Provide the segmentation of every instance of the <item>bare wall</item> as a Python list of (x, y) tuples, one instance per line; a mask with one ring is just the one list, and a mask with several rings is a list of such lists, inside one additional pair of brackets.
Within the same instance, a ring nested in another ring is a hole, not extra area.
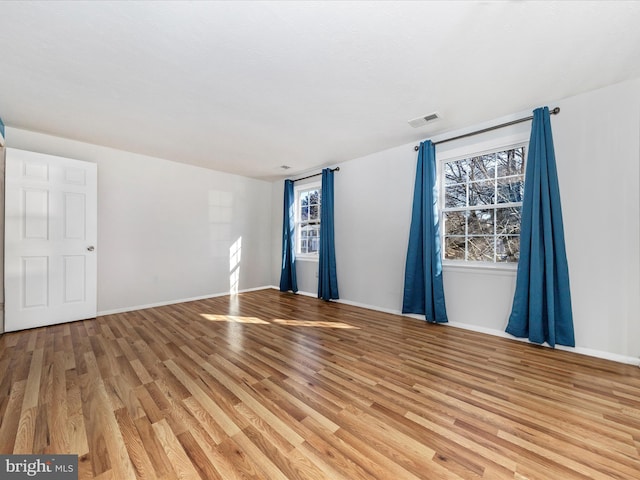
[[(0, 272), (5, 272), (4, 271), (4, 210), (5, 188), (4, 176), (5, 174), (5, 148), (0, 146)], [(0, 333), (4, 333), (4, 274), (0, 274)]]
[(109, 312), (229, 292), (230, 288), (249, 289), (270, 284), (271, 183), (146, 156), (7, 127), (8, 146), (98, 163), (98, 312)]

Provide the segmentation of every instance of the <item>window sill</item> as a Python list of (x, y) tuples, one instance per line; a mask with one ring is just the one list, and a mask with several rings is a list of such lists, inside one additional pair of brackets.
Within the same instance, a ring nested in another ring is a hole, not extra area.
[(316, 264), (319, 260), (319, 256), (308, 256), (296, 255), (295, 259), (297, 260), (295, 261), (314, 262), (316, 262)]
[(503, 264), (483, 263), (475, 264), (468, 262), (443, 262), (443, 271), (460, 272), (479, 274), (489, 274), (500, 275), (515, 276), (517, 272), (517, 264)]

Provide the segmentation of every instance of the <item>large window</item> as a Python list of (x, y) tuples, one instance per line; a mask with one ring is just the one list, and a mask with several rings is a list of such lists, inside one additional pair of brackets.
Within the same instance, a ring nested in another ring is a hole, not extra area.
[(524, 182), (525, 144), (444, 162), (441, 175), (443, 234), (443, 255), (445, 261), (487, 262), (517, 263), (520, 249), (520, 227)]
[(296, 251), (298, 258), (317, 259), (319, 254), (320, 232), (321, 185), (316, 183), (303, 185), (295, 188), (296, 204), (296, 210), (295, 214), (296, 218)]

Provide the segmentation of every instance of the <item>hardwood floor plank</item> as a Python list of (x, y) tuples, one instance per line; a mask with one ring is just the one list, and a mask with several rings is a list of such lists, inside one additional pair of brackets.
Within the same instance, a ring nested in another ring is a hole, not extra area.
[(334, 434), (343, 441), (377, 464), (384, 465), (385, 469), (384, 475), (390, 478), (396, 478), (406, 480), (414, 480), (424, 478), (425, 469), (418, 464), (409, 459), (405, 454), (391, 447), (377, 438), (370, 435), (363, 434), (358, 423), (357, 434), (350, 433), (354, 430), (348, 427), (337, 430)]
[(140, 439), (152, 466), (154, 471), (144, 473), (153, 479), (155, 472), (155, 478), (160, 478), (175, 479), (177, 476), (171, 465), (171, 461), (167, 455), (148, 418), (143, 417), (133, 420)]
[[(331, 472), (329, 478), (343, 478), (359, 480), (365, 480), (373, 478), (372, 472), (366, 468), (369, 464), (369, 460), (348, 445), (340, 439), (333, 437), (332, 433), (324, 430), (322, 426), (317, 424), (311, 418), (306, 418), (303, 422), (308, 431), (305, 435), (305, 442), (297, 447), (302, 451), (317, 465), (325, 471)], [(358, 463), (358, 459), (363, 460), (365, 464), (364, 467)], [(350, 454), (356, 455), (356, 459), (351, 458)]]
[(263, 452), (260, 448), (248, 438), (244, 432), (241, 432), (236, 435), (233, 438), (235, 442), (246, 454), (248, 458), (256, 465), (258, 465), (264, 476), (264, 478), (271, 480), (288, 480), (284, 473), (280, 470), (270, 457)]
[(538, 480), (637, 480), (640, 476), (640, 368), (379, 312), (270, 290), (262, 290), (1, 335), (0, 340), (0, 453), (78, 453), (80, 479), (148, 480), (202, 479), (222, 480), (273, 479), (302, 480), (439, 480), (443, 479)]
[[(140, 360), (136, 358), (137, 359), (130, 360), (131, 366), (142, 384), (146, 384), (151, 383), (153, 379)], [(134, 355), (133, 351), (131, 349), (131, 355)]]
[(20, 415), (12, 454), (25, 454), (33, 452), (36, 423), (36, 418), (38, 414), (37, 407), (32, 407), (25, 409), (23, 408)]
[(232, 469), (231, 475), (227, 478), (256, 479), (260, 479), (269, 480), (268, 476), (261, 471), (257, 463), (252, 460), (244, 450), (238, 445), (233, 437), (227, 437), (221, 444), (216, 447), (224, 459), (228, 459), (228, 464)]
[[(206, 438), (207, 443), (211, 443), (214, 445), (220, 444), (226, 436), (226, 434), (224, 430), (209, 413), (195, 398), (191, 397), (182, 401), (185, 407), (206, 433), (206, 434), (199, 438)], [(196, 436), (196, 442), (199, 437)], [(191, 433), (198, 433), (197, 431)]]
[(190, 432), (186, 432), (177, 436), (179, 441), (192, 463), (199, 473), (200, 478), (215, 480), (224, 480), (224, 479), (213, 466), (207, 454), (202, 449)]
[(26, 386), (26, 379), (12, 384), (10, 393), (7, 402), (7, 406), (0, 422), (0, 453), (5, 454), (12, 454), (15, 448), (17, 434), (19, 426), (21, 408), (24, 400), (24, 394)]
[(152, 427), (173, 468), (178, 478), (188, 480), (200, 480), (199, 474), (172, 430), (167, 422), (164, 419), (152, 425)]
[[(234, 461), (235, 455), (231, 456), (226, 455), (222, 444), (228, 441), (230, 437), (225, 437), (220, 443), (212, 442), (209, 433), (204, 437), (198, 429), (197, 431), (190, 432), (198, 446), (221, 478), (225, 480), (238, 480), (247, 478), (238, 466)], [(193, 455), (187, 450), (189, 456)]]
[[(65, 367), (66, 363), (63, 349), (55, 351), (52, 368), (52, 395), (47, 422), (49, 426), (50, 438), (49, 445), (46, 453), (64, 452), (69, 450), (69, 439), (67, 425), (67, 391)], [(63, 348), (63, 342), (60, 342), (60, 348)], [(62, 338), (61, 335), (56, 338)]]
[(24, 410), (37, 407), (38, 403), (40, 389), (42, 384), (41, 378), (43, 367), (43, 349), (36, 349), (33, 353), (29, 370), (22, 408)]
[(240, 429), (233, 419), (226, 414), (217, 404), (210, 399), (196, 383), (188, 378), (188, 377), (172, 360), (166, 361), (167, 368), (177, 376), (186, 388), (193, 396), (210, 414), (220, 425), (226, 434), (231, 437), (239, 433)]
[(130, 459), (135, 474), (135, 478), (142, 480), (155, 478), (155, 470), (148, 455), (138, 431), (132, 418), (126, 408), (115, 411), (115, 417)]
[[(87, 436), (87, 427), (84, 420), (84, 416), (80, 414), (77, 415), (69, 416), (67, 420), (67, 429), (69, 440), (69, 447), (66, 452), (78, 454), (80, 458), (89, 456), (89, 444)], [(57, 450), (53, 453), (60, 453), (60, 450)]]
[[(307, 416), (312, 418), (326, 429), (333, 432), (337, 431), (340, 427), (326, 416), (323, 411), (327, 412), (319, 403), (315, 403), (310, 398), (297, 390), (290, 390), (283, 388), (283, 384), (278, 384), (266, 378), (262, 383), (267, 391), (263, 394), (267, 396), (269, 391), (274, 393), (269, 396), (271, 401), (277, 403), (286, 401), (300, 412), (298, 415), (291, 415), (302, 420)], [(287, 412), (291, 408), (280, 404), (280, 407)], [(332, 413), (337, 413), (337, 409), (329, 412)]]
[(39, 454), (43, 454), (48, 450), (50, 442), (50, 426), (48, 420), (49, 417), (50, 403), (40, 403), (37, 412), (37, 416), (35, 422), (35, 428), (33, 438), (33, 445), (31, 451), (35, 452)]
[(135, 394), (143, 410), (146, 417), (153, 423), (161, 420), (164, 416), (163, 411), (169, 410), (170, 404), (154, 382), (142, 386), (138, 386), (135, 390)]

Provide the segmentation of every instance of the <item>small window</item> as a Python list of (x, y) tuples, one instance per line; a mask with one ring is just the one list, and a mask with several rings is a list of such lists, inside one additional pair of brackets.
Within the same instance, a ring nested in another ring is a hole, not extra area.
[(517, 263), (519, 258), (521, 213), (524, 188), (525, 144), (464, 158), (443, 162), (441, 171), (443, 256), (445, 261), (486, 262), (497, 263)]
[(296, 203), (296, 210), (295, 214), (296, 222), (296, 251), (298, 258), (317, 259), (319, 254), (320, 232), (321, 187), (320, 184), (306, 184), (295, 189)]

